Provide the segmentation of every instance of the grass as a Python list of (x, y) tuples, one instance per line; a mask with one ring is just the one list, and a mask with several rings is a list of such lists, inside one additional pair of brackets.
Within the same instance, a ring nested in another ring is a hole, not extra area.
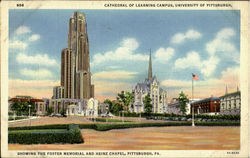
[(13, 130), (8, 132), (11, 133), (22, 133), (37, 132), (52, 132), (63, 131), (67, 131), (67, 129), (34, 129), (30, 130)]
[[(15, 117), (15, 120), (19, 120), (29, 118), (27, 117)], [(10, 121), (14, 120), (14, 117), (10, 117), (9, 116), (8, 121)]]

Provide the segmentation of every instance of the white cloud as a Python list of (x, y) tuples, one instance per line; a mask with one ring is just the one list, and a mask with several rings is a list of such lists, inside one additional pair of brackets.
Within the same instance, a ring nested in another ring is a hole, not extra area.
[(235, 44), (230, 41), (230, 40), (234, 35), (235, 37), (235, 32), (233, 29), (229, 28), (225, 28), (223, 29), (217, 33), (215, 39), (211, 41), (206, 44), (206, 50), (209, 54), (213, 56), (214, 55), (218, 55), (218, 56), (232, 60), (238, 64), (239, 64), (240, 60), (239, 61), (240, 55), (240, 54), (238, 50), (236, 49)]
[(51, 71), (47, 70), (48, 69), (43, 69), (33, 70), (25, 68), (25, 69), (20, 70), (19, 73), (24, 76), (28, 77), (32, 79), (49, 79), (53, 76), (52, 75)]
[(100, 64), (104, 62), (110, 61), (114, 61), (131, 60), (137, 61), (140, 60), (148, 60), (148, 56), (146, 55), (141, 54), (137, 53), (137, 55), (134, 51), (139, 47), (139, 43), (135, 40), (137, 39), (131, 38), (125, 38), (121, 43), (120, 47), (113, 51), (109, 51), (103, 54), (99, 53), (95, 54), (93, 57), (93, 62), (90, 64)]
[(114, 80), (117, 79), (130, 79), (135, 77), (133, 76), (139, 73), (135, 72), (130, 72), (122, 70), (116, 70), (114, 71), (104, 71), (93, 74), (93, 77), (96, 79), (110, 79)]
[(180, 69), (192, 68), (196, 68), (199, 69), (202, 74), (208, 77), (209, 76), (213, 74), (213, 73), (216, 69), (217, 65), (219, 62), (220, 61), (218, 57), (214, 56), (210, 56), (207, 60), (202, 60), (201, 61), (200, 56), (197, 52), (193, 51), (191, 52), (189, 52), (186, 57), (177, 59), (175, 62), (175, 68)]
[(27, 48), (28, 44), (25, 42), (24, 42), (17, 40), (13, 40), (15, 41), (10, 40), (9, 43), (9, 48), (16, 49), (23, 49), (23, 50)]
[(202, 34), (199, 32), (195, 30), (191, 29), (189, 30), (185, 33), (178, 33), (174, 35), (171, 39), (171, 43), (173, 43), (178, 44), (183, 42), (187, 39), (198, 39), (202, 37)]
[(211, 56), (208, 60), (204, 60), (202, 63), (201, 73), (205, 75), (206, 76), (211, 76), (216, 69), (217, 66), (220, 60), (219, 58), (215, 56)]
[(200, 68), (202, 67), (202, 63), (200, 59), (200, 57), (198, 53), (194, 51), (190, 52), (189, 52), (186, 57), (177, 59), (175, 62), (175, 66), (176, 68), (185, 69), (189, 67), (193, 67)]
[(155, 59), (158, 61), (162, 62), (169, 61), (172, 57), (174, 55), (175, 51), (173, 48), (169, 47), (167, 48), (160, 48), (156, 51), (155, 55)]
[(14, 33), (18, 35), (23, 34), (30, 33), (31, 31), (31, 30), (29, 27), (25, 26), (19, 26), (15, 31)]
[(23, 53), (19, 53), (16, 58), (16, 61), (21, 64), (34, 64), (48, 66), (58, 66), (58, 64), (55, 59), (53, 59), (49, 58), (47, 54), (38, 54), (34, 56), (29, 56)]
[(40, 35), (38, 34), (33, 34), (29, 37), (29, 41), (35, 41), (39, 39), (40, 39)]
[(214, 39), (206, 44), (206, 50), (208, 54), (208, 58), (204, 60), (201, 60), (199, 55), (198, 53), (193, 51), (193, 52), (188, 53), (186, 57), (177, 59), (175, 62), (175, 68), (183, 69), (187, 68), (192, 67), (198, 68), (203, 75), (207, 77), (211, 76), (216, 70), (217, 66), (219, 63), (221, 59), (226, 60), (226, 58), (232, 60), (236, 63), (240, 63), (239, 62), (240, 55), (235, 46), (230, 40), (235, 34), (234, 30), (229, 28), (225, 28), (223, 29), (217, 33), (215, 39)]
[[(211, 96), (211, 95), (219, 97), (219, 96), (224, 95), (226, 84), (229, 92), (233, 92), (237, 90), (237, 86), (240, 86), (239, 78), (240, 76), (240, 72), (239, 67), (231, 67), (221, 72), (221, 78), (212, 78), (205, 80), (201, 80), (195, 81), (194, 86), (195, 84), (194, 93), (194, 97), (201, 98), (206, 98)], [(189, 81), (177, 80), (169, 79), (161, 82), (161, 85), (171, 89), (171, 97), (177, 97), (181, 90), (188, 94), (190, 98), (192, 94), (192, 89), (191, 84), (192, 86), (191, 80)]]

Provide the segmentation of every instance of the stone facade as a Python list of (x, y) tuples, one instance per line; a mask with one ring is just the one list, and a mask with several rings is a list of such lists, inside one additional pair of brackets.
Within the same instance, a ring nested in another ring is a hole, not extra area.
[(8, 108), (9, 112), (11, 111), (11, 107), (14, 101), (15, 102), (19, 101), (22, 102), (29, 102), (34, 103), (35, 108), (36, 112), (36, 115), (44, 115), (46, 112), (47, 111), (46, 106), (46, 102), (45, 102), (41, 99), (36, 99), (29, 96), (17, 96), (8, 100), (9, 104), (8, 103), (9, 107)]
[(152, 101), (153, 102), (151, 102), (153, 106), (152, 111), (154, 113), (162, 113), (166, 112), (167, 106), (167, 93), (164, 89), (160, 88), (160, 84), (157, 80), (156, 76), (152, 77), (152, 71), (151, 52), (150, 54), (149, 61), (148, 78), (142, 83), (137, 83), (134, 89), (133, 88), (134, 96), (134, 109), (132, 109), (132, 113), (133, 112), (139, 113), (144, 112), (144, 105), (143, 100), (144, 100), (146, 95), (149, 94)]
[(235, 91), (237, 92), (229, 93), (228, 93), (220, 97), (220, 114), (225, 115), (239, 115), (241, 111), (241, 95), (240, 91)]
[(85, 99), (71, 99), (63, 98), (61, 99), (51, 99), (49, 105), (51, 107), (54, 114), (60, 114), (60, 113), (63, 109), (66, 111), (66, 115), (72, 116), (70, 115), (88, 116), (98, 116), (98, 100), (91, 98), (87, 100)]
[(64, 98), (64, 88), (61, 86), (57, 86), (53, 87), (53, 94), (52, 99), (57, 99)]
[[(216, 114), (220, 113), (220, 98), (216, 97), (212, 97), (208, 98), (202, 99), (201, 100), (193, 102), (192, 104), (191, 102), (191, 110), (194, 106), (194, 113), (197, 114)], [(192, 114), (192, 109), (191, 112)]]
[(94, 87), (91, 83), (90, 63), (89, 60), (89, 44), (87, 32), (87, 26), (86, 22), (85, 15), (79, 12), (74, 12), (73, 16), (69, 19), (69, 28), (68, 37), (67, 48), (63, 49), (61, 53), (61, 85), (63, 93), (63, 98), (76, 99), (89, 99), (94, 97)]

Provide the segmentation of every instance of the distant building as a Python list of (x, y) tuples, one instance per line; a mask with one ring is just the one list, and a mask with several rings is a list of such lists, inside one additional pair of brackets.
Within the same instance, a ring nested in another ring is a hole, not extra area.
[(50, 101), (49, 106), (52, 107), (52, 112), (55, 114), (59, 114), (64, 110), (68, 116), (74, 115), (85, 116), (98, 116), (98, 100), (91, 98), (87, 100), (85, 99), (73, 99), (64, 98), (60, 99), (50, 99)]
[[(201, 100), (193, 102), (192, 104), (191, 102), (191, 110), (194, 106), (194, 113), (197, 114), (216, 114), (220, 113), (220, 98), (216, 97), (212, 97), (208, 98), (202, 99)], [(191, 112), (192, 114), (192, 109)]]
[(9, 112), (11, 111), (11, 107), (14, 101), (15, 102), (19, 102), (17, 101), (24, 102), (29, 102), (34, 103), (35, 108), (37, 116), (38, 115), (44, 115), (46, 112), (46, 103), (41, 99), (37, 99), (33, 98), (30, 96), (16, 96), (16, 97), (9, 99), (9, 109), (8, 107)]
[(189, 114), (191, 114), (191, 109), (192, 111), (191, 107), (191, 103), (197, 101), (202, 100), (200, 99), (195, 99), (197, 98), (191, 99), (190, 97), (189, 102), (186, 103), (186, 112), (187, 116)]
[(55, 87), (53, 91), (54, 91), (53, 99), (65, 98), (74, 99), (89, 99), (94, 97), (94, 85), (91, 84), (91, 77), (89, 57), (89, 42), (87, 32), (87, 26), (86, 19), (84, 14), (79, 12), (75, 12), (69, 20), (69, 26), (68, 35), (67, 48), (64, 48), (61, 52), (61, 87)]
[(167, 109), (167, 113), (171, 114), (174, 113), (172, 114), (177, 114), (181, 115), (182, 113), (180, 110), (180, 108), (179, 103), (180, 105), (178, 98), (173, 98), (171, 102), (168, 104)]
[(239, 115), (241, 111), (241, 93), (242, 92), (238, 91), (231, 93), (227, 93), (227, 92), (226, 90), (226, 94), (218, 98), (220, 98), (220, 114), (225, 115)]
[(53, 87), (53, 94), (52, 99), (57, 99), (64, 98), (64, 88), (61, 86), (57, 86)]
[[(171, 103), (168, 104), (167, 109), (167, 113), (171, 114), (171, 113), (180, 115), (184, 115), (183, 114), (180, 109), (179, 100), (178, 98), (173, 98), (171, 102)], [(201, 99), (189, 99), (189, 100), (186, 104), (186, 110), (185, 114), (187, 115), (191, 113), (191, 102), (198, 101)]]
[(130, 110), (134, 111), (132, 112), (140, 113), (145, 111), (144, 109), (144, 105), (143, 100), (144, 100), (146, 95), (149, 94), (152, 101), (151, 102), (153, 107), (152, 110), (153, 113), (162, 113), (166, 112), (167, 106), (167, 92), (163, 89), (160, 87), (160, 83), (157, 80), (156, 76), (152, 77), (152, 68), (151, 55), (151, 51), (150, 54), (149, 61), (148, 76), (143, 83), (137, 83), (134, 89), (133, 88), (134, 96), (134, 108)]
[(109, 104), (105, 103), (100, 103), (98, 109), (99, 107), (98, 111), (99, 109), (100, 114), (107, 114), (109, 111)]

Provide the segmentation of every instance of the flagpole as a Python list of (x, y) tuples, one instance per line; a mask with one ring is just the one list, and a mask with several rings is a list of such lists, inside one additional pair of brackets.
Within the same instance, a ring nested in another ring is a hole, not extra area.
[[(194, 106), (192, 106), (192, 127), (194, 127), (195, 126), (194, 121)], [(193, 73), (192, 75), (192, 99), (191, 104), (193, 101), (193, 91), (194, 87), (193, 86)]]

